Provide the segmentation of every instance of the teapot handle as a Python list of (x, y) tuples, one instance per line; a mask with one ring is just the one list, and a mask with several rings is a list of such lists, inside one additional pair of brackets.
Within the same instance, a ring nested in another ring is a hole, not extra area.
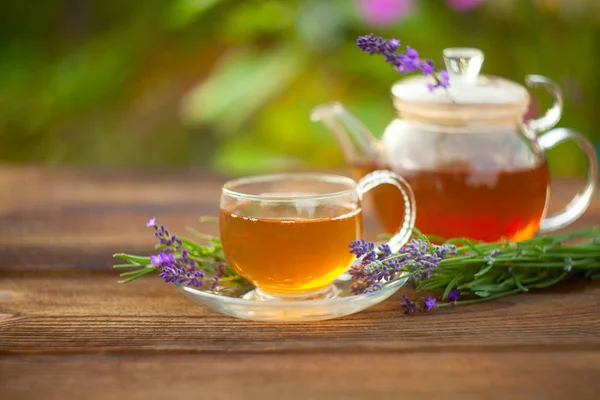
[(358, 183), (357, 188), (361, 200), (365, 193), (378, 186), (384, 184), (390, 184), (396, 187), (401, 193), (403, 197), (405, 214), (403, 223), (398, 230), (387, 243), (393, 252), (397, 251), (409, 240), (414, 228), (416, 216), (416, 205), (414, 193), (409, 183), (400, 176), (393, 172), (386, 170), (376, 170), (363, 177)]
[(540, 233), (557, 230), (570, 224), (579, 218), (587, 209), (592, 199), (593, 194), (595, 190), (598, 176), (597, 161), (597, 157), (593, 146), (587, 138), (580, 133), (571, 129), (565, 128), (556, 128), (542, 135), (538, 141), (539, 145), (545, 150), (549, 149), (567, 140), (573, 140), (583, 152), (588, 162), (587, 183), (584, 189), (579, 191), (563, 210), (544, 217), (540, 223)]
[(563, 108), (563, 95), (558, 85), (550, 79), (541, 75), (527, 75), (525, 78), (526, 85), (531, 88), (544, 87), (546, 88), (552, 97), (553, 103), (549, 110), (540, 118), (527, 121), (527, 124), (536, 132), (542, 132), (551, 128), (557, 124), (561, 117)]

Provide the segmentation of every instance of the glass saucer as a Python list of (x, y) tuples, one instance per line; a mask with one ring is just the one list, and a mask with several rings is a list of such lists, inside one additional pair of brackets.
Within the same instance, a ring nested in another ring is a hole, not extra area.
[(331, 291), (335, 293), (335, 297), (322, 299), (300, 300), (282, 300), (278, 299), (270, 300), (259, 299), (251, 293), (256, 289), (252, 286), (217, 289), (217, 292), (183, 286), (179, 284), (174, 284), (185, 296), (210, 309), (219, 313), (239, 318), (258, 321), (289, 322), (315, 321), (331, 319), (353, 314), (380, 303), (392, 295), (406, 282), (408, 278), (402, 278), (383, 284), (382, 289), (368, 294), (353, 295), (349, 292), (352, 281), (343, 276), (332, 284)]

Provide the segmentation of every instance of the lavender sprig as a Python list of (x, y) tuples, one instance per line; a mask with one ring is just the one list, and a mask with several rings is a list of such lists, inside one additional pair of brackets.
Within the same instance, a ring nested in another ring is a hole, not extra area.
[(371, 33), (367, 35), (361, 36), (357, 39), (357, 47), (361, 50), (371, 55), (379, 55), (383, 56), (385, 61), (393, 67), (398, 73), (405, 74), (421, 71), (426, 76), (431, 76), (435, 82), (427, 84), (428, 89), (432, 91), (438, 88), (448, 88), (450, 85), (450, 80), (447, 71), (443, 69), (436, 70), (433, 61), (429, 59), (420, 58), (418, 51), (406, 45), (406, 50), (400, 53), (396, 52), (402, 43), (397, 39), (385, 39)]
[[(517, 242), (476, 243), (464, 238), (448, 240), (442, 245), (433, 245), (427, 237), (417, 232), (417, 237), (396, 252), (382, 259), (372, 260), (369, 252), (361, 252), (359, 256), (361, 262), (354, 265), (350, 271), (355, 281), (352, 287), (354, 293), (368, 293), (380, 289), (384, 283), (403, 277), (408, 277), (418, 291), (444, 291), (438, 298), (428, 297), (421, 301), (413, 301), (404, 294), (401, 305), (405, 312), (426, 311), (441, 307), (477, 303), (550, 286), (576, 275), (594, 279), (600, 278), (600, 226), (564, 234), (541, 235), (529, 240)], [(349, 246), (354, 249), (359, 246), (363, 249), (374, 248), (374, 244), (364, 241), (356, 241)]]
[(145, 225), (155, 230), (154, 234), (158, 241), (156, 248), (160, 253), (148, 257), (131, 255), (122, 253), (115, 254), (114, 257), (126, 260), (127, 264), (114, 265), (114, 268), (130, 268), (134, 270), (120, 274), (126, 278), (119, 283), (128, 283), (150, 273), (156, 272), (166, 283), (173, 283), (193, 287), (205, 286), (214, 291), (218, 285), (237, 284), (244, 284), (245, 280), (228, 264), (224, 256), (220, 239), (209, 235), (197, 234), (206, 244), (201, 244), (186, 238), (171, 234), (164, 225), (158, 225), (155, 218), (151, 218)]

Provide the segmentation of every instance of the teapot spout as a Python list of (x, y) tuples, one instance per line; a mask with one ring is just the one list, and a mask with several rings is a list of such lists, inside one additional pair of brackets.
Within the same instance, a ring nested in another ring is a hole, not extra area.
[(320, 121), (333, 133), (337, 140), (348, 163), (353, 164), (362, 163), (368, 160), (377, 162), (379, 155), (379, 143), (369, 130), (339, 102), (333, 102), (320, 105), (314, 108), (311, 114), (311, 120), (314, 122)]

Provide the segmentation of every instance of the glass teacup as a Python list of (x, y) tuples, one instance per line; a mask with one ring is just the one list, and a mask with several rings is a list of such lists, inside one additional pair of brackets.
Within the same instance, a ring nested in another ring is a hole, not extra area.
[(347, 177), (328, 174), (298, 173), (263, 175), (236, 179), (228, 182), (223, 186), (220, 207), (220, 230), (224, 253), (233, 267), (256, 287), (254, 295), (262, 299), (303, 299), (335, 296), (331, 283), (346, 271), (354, 261), (354, 257), (349, 251), (349, 245), (352, 241), (361, 239), (363, 234), (362, 197), (366, 192), (379, 185), (390, 184), (398, 188), (404, 199), (405, 216), (401, 227), (388, 243), (394, 251), (407, 241), (413, 228), (416, 214), (414, 196), (410, 187), (402, 177), (390, 171), (376, 171), (361, 179), (358, 183)]

